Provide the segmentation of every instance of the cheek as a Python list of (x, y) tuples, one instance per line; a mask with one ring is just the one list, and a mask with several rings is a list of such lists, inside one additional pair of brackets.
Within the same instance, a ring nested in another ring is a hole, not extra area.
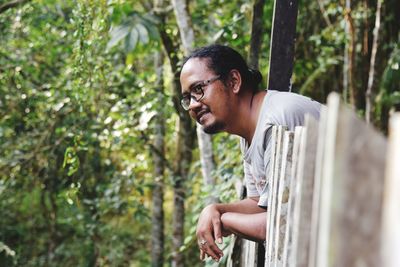
[(195, 114), (191, 109), (189, 112), (190, 117), (193, 119), (195, 119)]

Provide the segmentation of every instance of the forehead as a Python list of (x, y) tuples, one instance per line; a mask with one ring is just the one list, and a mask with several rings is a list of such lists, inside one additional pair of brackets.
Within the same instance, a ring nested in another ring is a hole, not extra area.
[(182, 88), (182, 92), (190, 90), (189, 89), (192, 84), (209, 79), (213, 72), (212, 70), (208, 68), (207, 63), (208, 63), (208, 59), (204, 58), (191, 58), (186, 62), (182, 68), (180, 78), (180, 80)]

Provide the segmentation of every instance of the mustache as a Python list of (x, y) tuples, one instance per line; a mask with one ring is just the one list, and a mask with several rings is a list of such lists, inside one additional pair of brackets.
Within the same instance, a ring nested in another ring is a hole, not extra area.
[(210, 112), (210, 109), (208, 108), (203, 108), (198, 111), (196, 111), (196, 116), (198, 116), (198, 117), (208, 112)]

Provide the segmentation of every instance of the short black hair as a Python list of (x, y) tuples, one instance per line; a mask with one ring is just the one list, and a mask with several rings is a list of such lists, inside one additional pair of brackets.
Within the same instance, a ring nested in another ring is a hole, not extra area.
[(224, 45), (215, 44), (206, 46), (199, 48), (195, 50), (187, 57), (183, 60), (183, 65), (191, 58), (208, 58), (208, 68), (212, 69), (217, 75), (220, 75), (221, 79), (225, 81), (229, 74), (232, 69), (238, 70), (242, 78), (243, 84), (248, 87), (255, 91), (258, 90), (258, 87), (262, 80), (262, 75), (258, 70), (250, 69), (247, 64), (243, 57), (237, 51), (230, 47)]

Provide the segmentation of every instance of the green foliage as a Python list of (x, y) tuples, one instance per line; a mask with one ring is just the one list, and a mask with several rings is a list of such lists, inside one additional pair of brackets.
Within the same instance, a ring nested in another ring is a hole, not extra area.
[[(105, 2), (69, 1), (71, 2), (24, 5), (20, 10), (12, 10), (0, 18), (8, 27), (2, 28), (3, 39), (0, 53), (1, 69), (0, 75), (1, 107), (0, 136), (2, 147), (0, 160), (2, 192), (0, 196), (1, 202), (0, 238), (6, 245), (2, 251), (16, 253), (0, 253), (0, 261), (10, 266), (85, 266), (103, 265), (125, 266), (132, 261), (148, 263), (150, 259), (138, 249), (138, 244), (147, 242), (143, 235), (137, 235), (149, 221), (148, 208), (143, 204), (146, 197), (141, 179), (135, 177), (140, 168), (132, 168), (132, 151), (128, 147), (141, 144), (140, 137), (132, 137), (132, 116), (135, 112), (134, 106), (139, 92), (134, 73), (127, 69), (119, 53), (105, 54), (108, 36), (107, 7)], [(142, 221), (144, 226), (132, 225), (132, 221)]]
[(107, 48), (111, 48), (117, 44), (122, 40), (124, 40), (124, 49), (126, 52), (130, 52), (136, 48), (139, 43), (145, 45), (149, 43), (150, 39), (157, 40), (158, 36), (157, 26), (158, 22), (157, 18), (149, 14), (142, 14), (133, 11), (133, 12), (126, 16), (121, 24), (111, 29), (110, 36), (111, 34), (111, 38), (108, 43)]
[[(172, 101), (173, 93), (171, 85), (173, 77), (165, 62), (164, 90), (158, 87), (158, 78), (154, 66), (154, 54), (161, 50), (158, 29), (163, 28), (179, 48), (179, 33), (172, 10), (168, 7), (163, 11), (167, 19), (162, 26), (145, 1), (42, 0), (30, 2), (0, 13), (0, 266), (150, 266), (151, 221), (150, 217), (154, 164), (151, 151), (157, 125), (156, 116), (162, 113), (166, 127), (165, 134), (165, 204), (166, 237), (171, 236), (172, 190), (174, 174), (171, 168), (175, 163), (178, 118)], [(332, 25), (326, 25), (318, 4), (313, 2), (306, 5), (300, 3), (296, 57), (292, 87), (323, 102), (330, 90), (342, 91), (343, 50), (348, 38), (344, 32), (345, 10), (336, 2), (325, 3), (325, 11)], [(213, 172), (218, 184), (212, 188), (203, 186), (197, 151), (185, 184), (186, 196), (186, 240), (180, 251), (186, 255), (185, 266), (201, 266), (194, 234), (199, 212), (206, 204), (207, 197), (211, 195), (224, 202), (236, 200), (235, 183), (242, 178), (242, 162), (237, 137), (222, 134), (214, 136), (214, 152), (217, 169)], [(196, 35), (196, 46), (216, 42), (232, 45), (246, 56), (249, 47), (252, 5), (247, 1), (199, 0), (190, 2), (189, 9)], [(385, 129), (389, 111), (400, 107), (399, 83), (400, 49), (398, 43), (398, 24), (394, 10), (399, 6), (396, 0), (387, 0), (389, 8), (385, 9), (376, 69), (376, 85), (380, 89), (375, 102), (375, 120)], [(374, 6), (364, 9), (361, 1), (355, 1), (352, 12), (357, 36), (355, 83), (359, 91), (364, 90), (369, 56), (360, 43), (364, 32), (370, 33), (374, 14)], [(263, 74), (267, 73), (273, 1), (268, 1), (263, 12), (266, 25), (260, 67)], [(165, 246), (166, 266), (170, 259), (171, 240), (167, 237)], [(183, 52), (178, 50), (175, 54), (182, 58)]]
[(400, 110), (400, 45), (396, 44), (391, 54), (383, 73), (382, 79), (380, 85), (380, 90), (378, 95), (375, 101), (375, 115), (380, 127), (387, 130), (388, 116), (387, 114), (395, 110)]
[[(240, 152), (238, 138), (227, 134), (222, 133), (215, 135), (213, 141), (215, 154), (215, 159), (217, 168), (214, 171), (213, 176), (216, 181), (215, 186), (204, 186), (201, 175), (199, 171), (201, 167), (198, 160), (192, 166), (192, 173), (191, 183), (192, 185), (188, 194), (192, 196), (187, 199), (187, 216), (185, 229), (187, 229), (184, 244), (181, 248), (182, 252), (189, 256), (190, 264), (194, 265), (198, 264), (198, 249), (197, 240), (195, 235), (198, 217), (201, 211), (209, 202), (210, 198), (216, 199), (217, 201), (225, 203), (238, 200), (238, 195), (235, 188), (237, 182), (240, 182), (243, 176), (242, 158)], [(224, 256), (218, 264), (209, 259), (206, 262), (206, 266), (224, 266), (230, 247), (231, 238), (224, 238), (224, 242), (221, 246), (224, 252)]]

